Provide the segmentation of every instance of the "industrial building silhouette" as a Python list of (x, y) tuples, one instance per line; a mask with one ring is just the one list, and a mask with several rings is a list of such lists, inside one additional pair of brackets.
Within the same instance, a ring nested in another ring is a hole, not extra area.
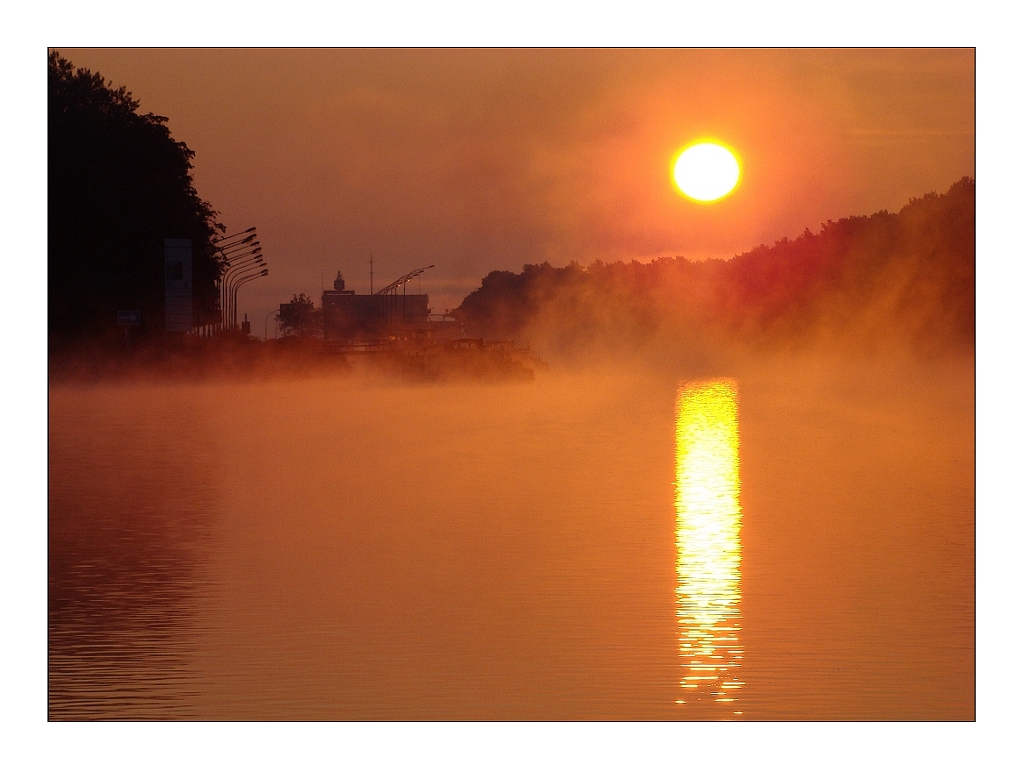
[[(450, 338), (457, 335), (459, 325), (450, 315), (431, 315), (428, 295), (423, 293), (407, 293), (406, 288), (409, 282), (433, 266), (412, 271), (372, 294), (360, 294), (345, 288), (345, 282), (339, 270), (333, 284), (333, 290), (325, 290), (322, 295), (323, 339), (329, 343), (368, 342), (399, 338), (415, 339)], [(280, 319), (285, 322), (293, 322), (300, 319), (294, 314), (310, 310), (302, 305), (280, 304)]]
[(409, 294), (386, 290), (372, 294), (357, 295), (354, 290), (346, 290), (340, 271), (334, 282), (334, 290), (324, 291), (322, 297), (324, 340), (331, 341), (379, 339), (394, 335), (409, 336), (427, 335), (431, 325), (427, 294)]

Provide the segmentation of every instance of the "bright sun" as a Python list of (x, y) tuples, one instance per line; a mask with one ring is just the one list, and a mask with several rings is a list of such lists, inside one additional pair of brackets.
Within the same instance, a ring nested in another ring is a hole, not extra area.
[(711, 202), (723, 198), (735, 188), (740, 176), (740, 166), (734, 154), (724, 146), (713, 142), (705, 141), (691, 145), (680, 153), (674, 164), (673, 175), (678, 188), (688, 197), (700, 202)]

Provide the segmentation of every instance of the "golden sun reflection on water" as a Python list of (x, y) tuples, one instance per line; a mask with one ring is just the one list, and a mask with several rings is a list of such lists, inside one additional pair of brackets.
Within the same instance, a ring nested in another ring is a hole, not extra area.
[(739, 640), (740, 612), (741, 509), (739, 503), (739, 478), (737, 389), (734, 380), (719, 380), (682, 386), (678, 392), (676, 414), (676, 471), (677, 617), (680, 631), (679, 650), (683, 671), (679, 704), (706, 702), (724, 705), (731, 714), (742, 714), (737, 695), (743, 684), (739, 679), (743, 650)]

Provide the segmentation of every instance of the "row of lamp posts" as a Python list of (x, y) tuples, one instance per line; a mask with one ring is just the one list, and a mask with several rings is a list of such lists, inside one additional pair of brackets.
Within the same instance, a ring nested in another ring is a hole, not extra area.
[(237, 314), (237, 297), (239, 288), (246, 283), (269, 274), (262, 256), (262, 250), (254, 226), (248, 229), (216, 240), (217, 250), (225, 267), (220, 279), (221, 299), (221, 314), (220, 331), (233, 330), (238, 327)]

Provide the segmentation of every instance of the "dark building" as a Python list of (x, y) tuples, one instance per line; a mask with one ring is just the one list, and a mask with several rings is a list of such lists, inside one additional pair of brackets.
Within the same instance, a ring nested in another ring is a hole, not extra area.
[(405, 337), (431, 336), (430, 314), (427, 294), (382, 293), (358, 295), (352, 290), (345, 290), (345, 282), (339, 272), (334, 282), (334, 290), (324, 291), (322, 298), (324, 340), (335, 341), (383, 339), (392, 336)]

